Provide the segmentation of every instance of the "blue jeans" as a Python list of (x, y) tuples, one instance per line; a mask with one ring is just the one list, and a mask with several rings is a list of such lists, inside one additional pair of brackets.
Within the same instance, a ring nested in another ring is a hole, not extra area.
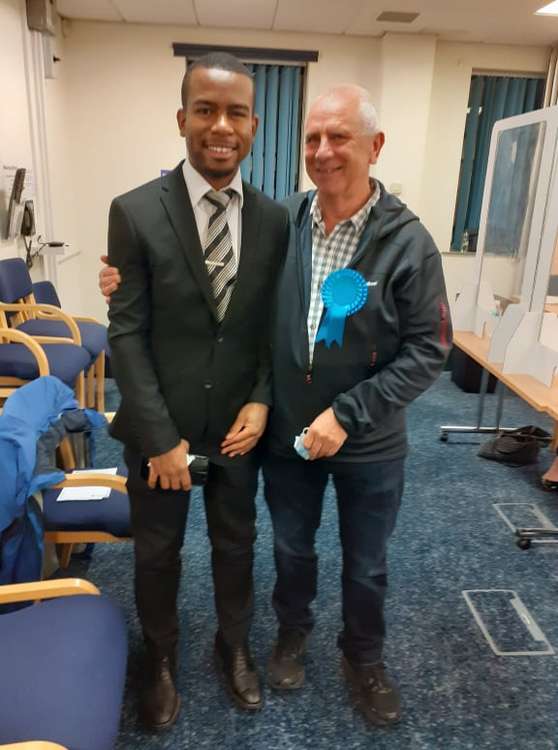
[(342, 571), (343, 629), (338, 638), (338, 645), (351, 663), (357, 665), (373, 664), (381, 660), (385, 634), (384, 603), (387, 585), (386, 546), (394, 527), (402, 496), (404, 480), (404, 459), (376, 462), (353, 463), (325, 460), (306, 462), (301, 459), (287, 459), (271, 455), (266, 458), (263, 465), (266, 499), (270, 510), (274, 532), (274, 549), (277, 577), (273, 595), (273, 605), (282, 631), (294, 629), (309, 633), (314, 623), (311, 605), (317, 590), (318, 559), (315, 550), (315, 536), (321, 520), (323, 498), (329, 475), (332, 475), (336, 491), (343, 560)]

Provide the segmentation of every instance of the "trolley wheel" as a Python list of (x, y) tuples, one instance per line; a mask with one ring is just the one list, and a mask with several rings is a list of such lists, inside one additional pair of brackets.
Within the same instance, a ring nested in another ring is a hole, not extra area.
[(531, 545), (531, 540), (529, 539), (519, 538), (516, 543), (518, 547), (522, 550), (526, 550), (530, 549)]

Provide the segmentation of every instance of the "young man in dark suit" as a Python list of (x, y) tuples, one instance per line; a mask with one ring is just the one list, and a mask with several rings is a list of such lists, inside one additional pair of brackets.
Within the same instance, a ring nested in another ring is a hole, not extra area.
[[(254, 89), (249, 71), (232, 56), (218, 53), (199, 59), (186, 74), (182, 87), (182, 105), (177, 114), (180, 133), (186, 140), (188, 156), (173, 172), (114, 199), (109, 216), (108, 260), (121, 271), (121, 284), (112, 293), (109, 311), (112, 366), (123, 399), (110, 432), (125, 445), (135, 553), (136, 602), (146, 644), (147, 668), (139, 715), (148, 727), (161, 730), (175, 723), (181, 702), (175, 686), (178, 627), (176, 600), (180, 574), (180, 552), (186, 523), (191, 485), (187, 453), (210, 456), (208, 480), (203, 492), (211, 546), (218, 628), (214, 651), (236, 705), (251, 710), (262, 706), (261, 688), (247, 642), (253, 611), (252, 567), (258, 466), (253, 450), (265, 429), (270, 401), (269, 316), (274, 284), (287, 243), (288, 229), (286, 211), (240, 179), (239, 164), (249, 151), (258, 122), (253, 110)], [(140, 478), (141, 461), (149, 459), (149, 481)]]

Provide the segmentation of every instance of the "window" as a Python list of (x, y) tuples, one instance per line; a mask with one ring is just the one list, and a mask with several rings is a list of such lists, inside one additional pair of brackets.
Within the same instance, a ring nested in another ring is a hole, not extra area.
[(255, 87), (255, 110), (260, 119), (258, 130), (250, 154), (242, 163), (241, 168), (243, 178), (271, 197), (280, 200), (295, 192), (298, 186), (302, 100), (304, 66), (255, 64), (248, 66), (254, 75)]
[(457, 196), (451, 247), (453, 251), (475, 252), (480, 219), (480, 215), (492, 128), (497, 120), (532, 111), (542, 106), (545, 82), (543, 78), (537, 78), (485, 75), (472, 75), (468, 111), (465, 128), (460, 175)]

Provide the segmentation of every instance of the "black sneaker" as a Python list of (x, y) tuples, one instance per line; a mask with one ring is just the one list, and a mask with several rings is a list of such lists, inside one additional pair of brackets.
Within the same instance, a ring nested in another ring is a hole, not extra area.
[(377, 726), (390, 726), (400, 721), (400, 698), (398, 689), (386, 674), (384, 664), (380, 662), (373, 665), (355, 667), (343, 656), (343, 670), (355, 697), (355, 701), (367, 720)]
[(294, 690), (303, 686), (305, 675), (305, 671), (303, 659), (306, 649), (307, 635), (297, 630), (289, 630), (284, 632), (280, 632), (268, 664), (268, 684), (273, 688), (279, 690)]

